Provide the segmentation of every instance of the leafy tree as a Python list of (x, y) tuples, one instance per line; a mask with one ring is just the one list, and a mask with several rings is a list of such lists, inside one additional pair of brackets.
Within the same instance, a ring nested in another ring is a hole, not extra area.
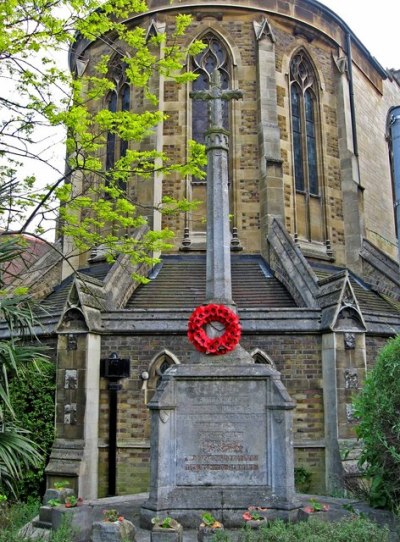
[(381, 351), (375, 365), (368, 375), (363, 388), (355, 402), (356, 414), (360, 421), (357, 430), (358, 436), (363, 440), (363, 449), (360, 462), (366, 474), (371, 480), (370, 496), (371, 504), (378, 507), (389, 507), (394, 509), (400, 505), (400, 344), (400, 335), (390, 341)]
[[(22, 232), (38, 223), (36, 232), (44, 232), (46, 217), (61, 205), (59, 225), (64, 233), (73, 239), (75, 249), (85, 251), (99, 244), (109, 247), (110, 259), (118, 252), (129, 254), (133, 262), (147, 261), (151, 252), (162, 249), (173, 233), (167, 230), (147, 232), (139, 241), (128, 234), (146, 224), (146, 219), (125, 187), (130, 178), (148, 179), (155, 173), (203, 176), (205, 157), (203, 147), (193, 142), (189, 143), (188, 160), (185, 164), (174, 164), (163, 151), (152, 149), (140, 150), (140, 144), (166, 116), (158, 110), (156, 96), (151, 90), (151, 79), (156, 72), (179, 84), (196, 78), (191, 72), (182, 73), (182, 64), (188, 54), (197, 54), (204, 45), (194, 41), (186, 51), (178, 44), (191, 20), (188, 15), (177, 15), (173, 32), (147, 37), (145, 29), (123, 23), (130, 15), (145, 12), (146, 4), (141, 0), (4, 0), (0, 5), (0, 76), (4, 82), (13, 81), (12, 94), (0, 99), (0, 116), (4, 121), (0, 129), (0, 156), (4, 158), (0, 171), (0, 187), (8, 191), (8, 199), (0, 210), (2, 225), (6, 230)], [(141, 90), (149, 105), (148, 110), (141, 113), (129, 111), (110, 111), (99, 108), (97, 103), (114, 90), (116, 83), (107, 76), (110, 60), (117, 51), (124, 65), (128, 84)], [(25, 161), (48, 162), (35, 147), (38, 126), (47, 130), (57, 126), (64, 129), (68, 160), (67, 174), (54, 170), (46, 184), (34, 174), (35, 167)], [(78, 38), (89, 42), (99, 39), (109, 48), (90, 75), (79, 76), (60, 67), (53, 54), (74, 46)], [(128, 144), (123, 156), (106, 170), (101, 153), (109, 133)], [(190, 208), (190, 202), (164, 198), (155, 206), (162, 212), (169, 213)], [(26, 162), (21, 170), (21, 158)]]

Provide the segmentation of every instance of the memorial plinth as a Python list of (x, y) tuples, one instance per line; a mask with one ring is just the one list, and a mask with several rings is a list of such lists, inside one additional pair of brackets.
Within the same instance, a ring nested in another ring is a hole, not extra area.
[(281, 382), (279, 374), (267, 365), (176, 365), (164, 374), (161, 384), (149, 406), (152, 418), (150, 495), (142, 510), (142, 525), (148, 527), (153, 516), (171, 515), (186, 527), (197, 527), (202, 513), (207, 510), (226, 526), (239, 526), (243, 524), (242, 513), (251, 505), (278, 509), (286, 513), (297, 507), (294, 490), (292, 428), (291, 413), (294, 405)]
[[(243, 526), (242, 514), (250, 506), (274, 508), (285, 518), (298, 506), (295, 501), (292, 432), (292, 412), (294, 405), (280, 379), (280, 374), (267, 365), (256, 365), (251, 355), (238, 344), (232, 343), (222, 353), (204, 347), (204, 326), (194, 323), (189, 335), (193, 343), (200, 352), (185, 364), (173, 366), (165, 372), (154, 396), (148, 406), (151, 411), (151, 477), (149, 498), (140, 511), (142, 526), (150, 528), (153, 516), (171, 516), (185, 527), (197, 528), (203, 511), (211, 511), (214, 517), (228, 527)], [(206, 302), (233, 308), (231, 277), (228, 181), (228, 134), (222, 127), (222, 101), (241, 98), (242, 92), (222, 89), (219, 74), (216, 70), (212, 75), (210, 89), (191, 94), (194, 99), (208, 100), (210, 105), (210, 126), (206, 134), (207, 156), (207, 257)], [(227, 335), (228, 320), (219, 318), (216, 312), (209, 312), (216, 322), (224, 324)], [(214, 320), (199, 320), (212, 328)], [(199, 335), (195, 341), (196, 325), (200, 326)], [(210, 339), (215, 339), (214, 331), (210, 330)], [(209, 304), (209, 311), (216, 309)], [(240, 332), (234, 339), (239, 340)]]

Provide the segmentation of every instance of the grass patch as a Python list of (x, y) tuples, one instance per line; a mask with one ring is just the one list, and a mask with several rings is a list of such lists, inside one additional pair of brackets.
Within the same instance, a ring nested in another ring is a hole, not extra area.
[[(19, 533), (20, 529), (35, 517), (38, 513), (40, 505), (39, 500), (31, 500), (26, 503), (15, 503), (11, 504), (5, 503), (0, 506), (0, 542), (27, 542)], [(56, 531), (52, 531), (50, 536), (47, 542), (72, 542), (72, 532), (68, 520)], [(35, 542), (44, 542), (44, 539), (38, 538)]]
[(281, 520), (277, 520), (266, 526), (264, 526), (257, 531), (245, 528), (240, 537), (240, 542), (295, 542), (299, 541), (316, 542), (389, 542), (389, 529), (381, 527), (367, 519), (359, 518), (351, 518), (332, 523), (328, 522), (324, 522), (316, 518), (310, 518), (309, 521), (294, 523), (286, 523)]

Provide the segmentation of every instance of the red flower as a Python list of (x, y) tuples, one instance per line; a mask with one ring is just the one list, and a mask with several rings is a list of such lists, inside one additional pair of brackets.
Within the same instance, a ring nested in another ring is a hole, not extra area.
[(250, 521), (252, 518), (251, 513), (249, 512), (244, 512), (242, 516), (245, 521)]

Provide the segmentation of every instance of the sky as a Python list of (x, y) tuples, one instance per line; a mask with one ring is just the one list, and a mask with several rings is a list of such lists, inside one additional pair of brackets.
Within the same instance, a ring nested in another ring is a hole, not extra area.
[(369, 51), (378, 61), (385, 68), (391, 68), (400, 69), (400, 33), (399, 29), (400, 19), (400, 0), (380, 0), (376, 2), (372, 0), (320, 0), (320, 2), (328, 7), (344, 20)]

